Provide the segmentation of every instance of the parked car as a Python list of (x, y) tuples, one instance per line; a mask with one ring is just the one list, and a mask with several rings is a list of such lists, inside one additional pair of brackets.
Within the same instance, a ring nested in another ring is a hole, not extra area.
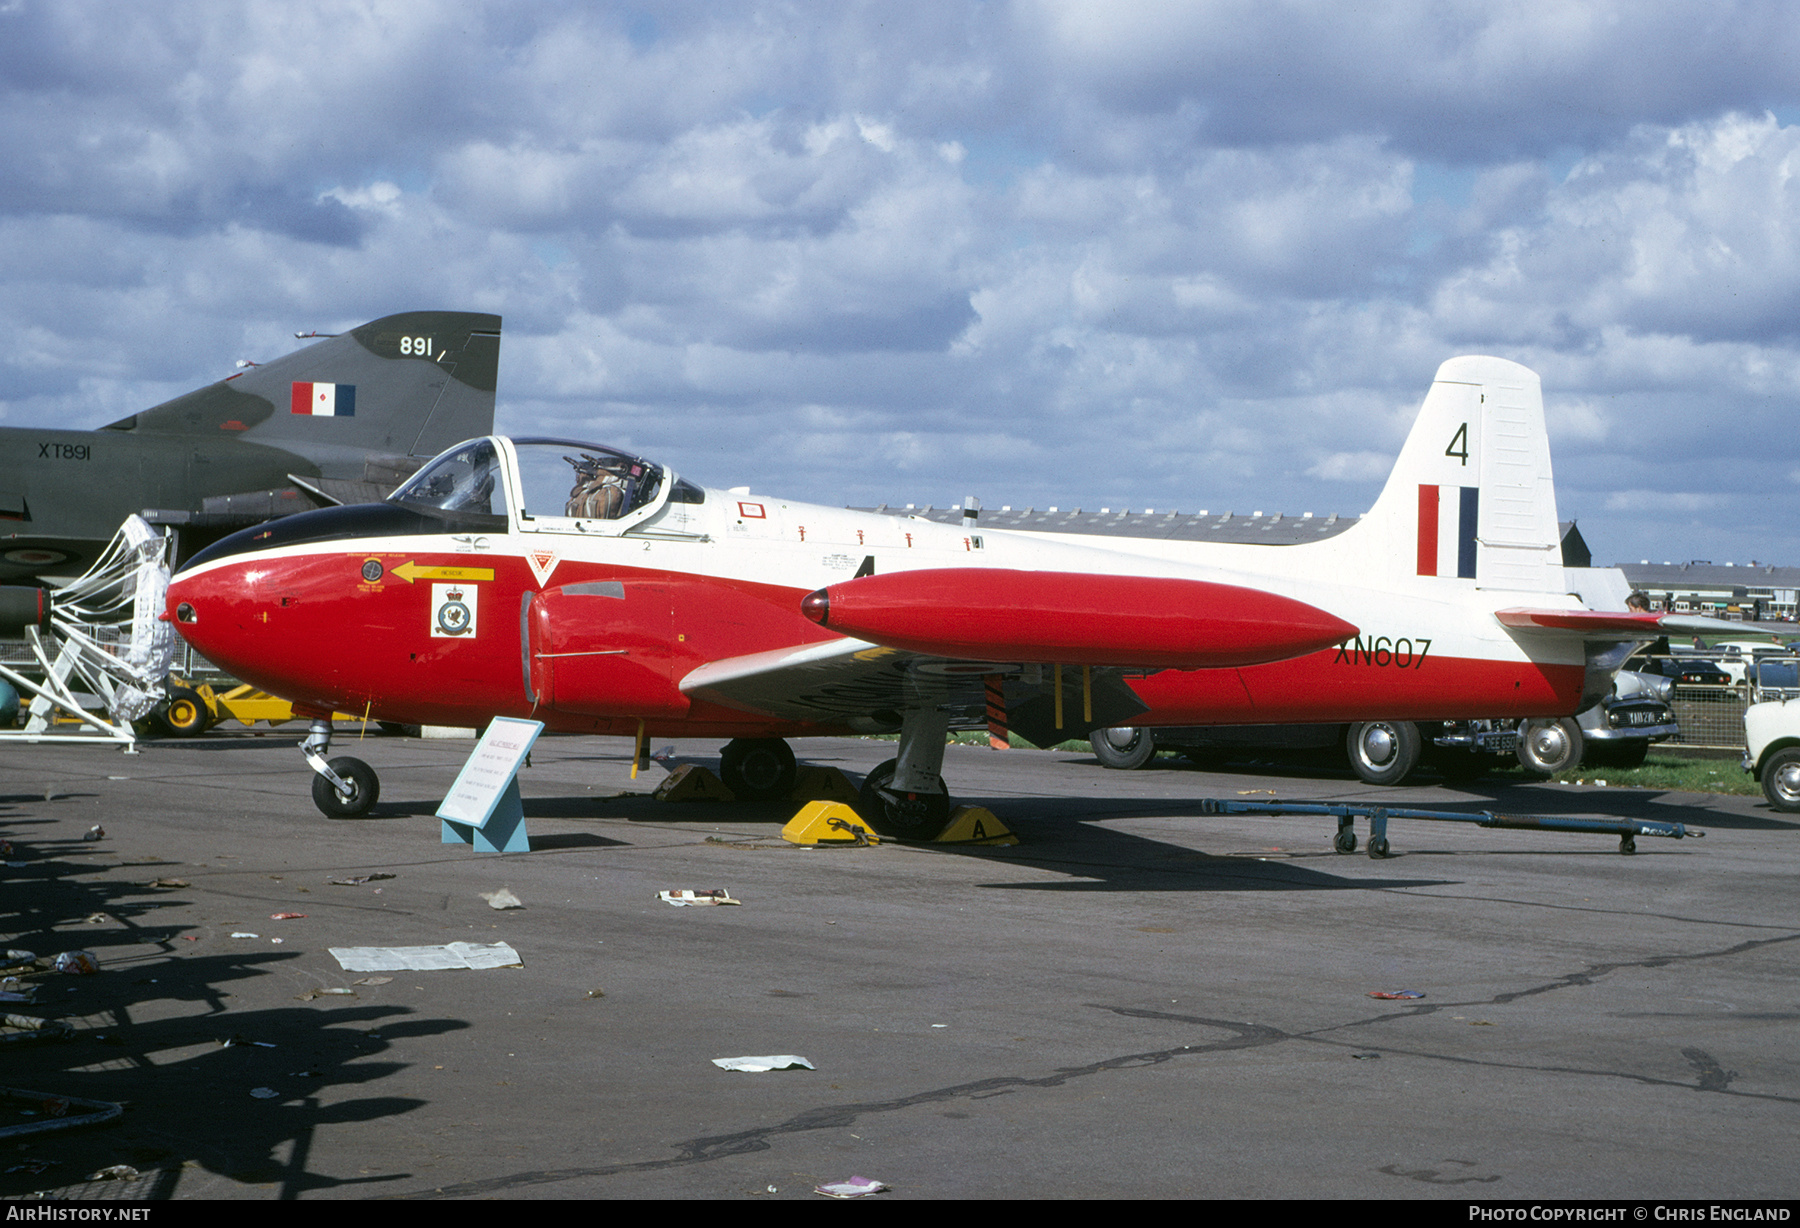
[(1680, 731), (1672, 705), (1676, 680), (1622, 668), (1616, 675), (1611, 695), (1579, 714), (1577, 720), (1586, 748), (1580, 760), (1598, 765), (1634, 767), (1642, 764), (1651, 745), (1677, 736)]
[(1096, 756), (1107, 768), (1130, 769), (1144, 766), (1162, 749), (1201, 759), (1244, 750), (1275, 752), (1341, 747), (1352, 772), (1371, 784), (1402, 784), (1425, 762), (1450, 781), (1470, 781), (1512, 759), (1530, 772), (1549, 777), (1584, 762), (1625, 767), (1641, 765), (1650, 745), (1680, 732), (1671, 706), (1674, 679), (1621, 670), (1610, 695), (1575, 718), (1512, 720), (1475, 719), (1425, 722), (1373, 721), (1349, 724), (1139, 728), (1123, 727), (1096, 730), (1089, 739)]
[(1746, 744), (1743, 767), (1757, 778), (1771, 807), (1784, 813), (1800, 813), (1800, 661), (1792, 657), (1765, 657), (1755, 662), (1749, 676), (1751, 698), (1744, 717)]
[(1729, 673), (1710, 660), (1693, 656), (1647, 657), (1639, 654), (1627, 662), (1627, 669), (1665, 678), (1680, 686), (1706, 686), (1729, 687), (1733, 681)]
[(1709, 650), (1719, 668), (1727, 674), (1732, 685), (1743, 686), (1746, 682), (1747, 670), (1753, 662), (1763, 657), (1781, 655), (1786, 651), (1773, 641), (1732, 640), (1714, 643)]

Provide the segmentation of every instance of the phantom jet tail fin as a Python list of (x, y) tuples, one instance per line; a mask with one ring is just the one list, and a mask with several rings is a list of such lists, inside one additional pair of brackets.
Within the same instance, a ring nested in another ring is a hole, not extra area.
[(1379, 574), (1394, 577), (1436, 577), (1458, 579), (1480, 589), (1565, 593), (1559, 530), (1539, 377), (1519, 364), (1493, 357), (1456, 357), (1441, 365), (1383, 492), (1370, 512), (1340, 539)]
[(431, 456), (460, 441), (492, 432), (501, 320), (492, 314), (424, 311), (389, 316), (309, 346), (115, 423), (106, 429), (152, 433), (205, 434), (241, 431), (244, 439), (309, 456), (325, 468), (349, 450), (397, 456)]

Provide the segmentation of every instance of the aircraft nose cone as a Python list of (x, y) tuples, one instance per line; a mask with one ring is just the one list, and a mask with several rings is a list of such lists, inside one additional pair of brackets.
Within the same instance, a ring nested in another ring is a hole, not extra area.
[(244, 646), (254, 641), (261, 626), (254, 621), (253, 586), (238, 567), (210, 571), (199, 577), (177, 576), (167, 592), (164, 616), (185, 640), (212, 663), (234, 673), (238, 672), (238, 658)]

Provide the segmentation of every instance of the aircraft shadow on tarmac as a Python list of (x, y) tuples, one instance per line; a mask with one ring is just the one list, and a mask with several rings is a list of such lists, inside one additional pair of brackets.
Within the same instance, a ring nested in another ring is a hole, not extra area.
[[(523, 809), (528, 829), (533, 820), (565, 819), (579, 821), (619, 816), (616, 810), (608, 809), (611, 798), (598, 798), (592, 795), (523, 798)], [(593, 849), (624, 845), (630, 843), (589, 832), (533, 832), (530, 836), (531, 851)], [(353, 823), (426, 817), (435, 817), (442, 800), (435, 798), (384, 800), (376, 804), (367, 815), (343, 823)]]
[[(1685, 800), (1706, 795), (1682, 791), (1640, 787), (1564, 786), (1534, 778), (1493, 773), (1473, 781), (1447, 782), (1424, 776), (1417, 783), (1423, 786), (1437, 785), (1463, 796), (1446, 798), (1428, 793), (1414, 799), (1407, 788), (1381, 788), (1379, 802), (1369, 796), (1377, 789), (1325, 759), (1314, 765), (1303, 760), (1234, 760), (1225, 765), (1203, 766), (1164, 756), (1150, 772), (1177, 772), (1197, 779), (1191, 794), (1197, 798), (1231, 790), (1241, 776), (1311, 782), (1282, 801), (1351, 801), (1408, 808), (1495, 812), (1513, 814), (1582, 815), (1676, 822), (1698, 827), (1759, 831), (1800, 830), (1800, 821), (1783, 819), (1760, 798), (1754, 802), (1756, 813), (1748, 815), (1697, 805)], [(1062, 760), (1063, 766), (1105, 771), (1095, 758)], [(1219, 776), (1216, 788), (1209, 790), (1202, 781)], [(1741, 771), (1735, 762), (1721, 760), (1733, 774)], [(1592, 769), (1596, 777), (1604, 780), (1605, 767)], [(1333, 782), (1344, 785), (1334, 792)]]
[[(1065, 892), (1232, 892), (1378, 890), (1451, 885), (1457, 879), (1362, 873), (1352, 876), (1320, 868), (1339, 859), (1328, 851), (1333, 828), (1329, 819), (1318, 820), (1318, 836), (1299, 848), (1260, 847), (1256, 816), (1196, 816), (1192, 804), (1152, 802), (1126, 798), (1032, 799), (971, 799), (994, 810), (1024, 841), (999, 853), (1010, 864), (1021, 864), (1070, 876), (1054, 882), (986, 884), (998, 890)], [(1232, 852), (1211, 853), (1106, 826), (1095, 820), (1159, 817), (1191, 819), (1196, 837)], [(991, 857), (997, 853), (977, 846), (943, 845), (945, 852)], [(1292, 859), (1315, 854), (1320, 855), (1314, 865)]]
[[(131, 883), (96, 876), (105, 844), (37, 836), (32, 818), (7, 816), (0, 830), (15, 846), (6, 877), (6, 945), (50, 956), (75, 948), (93, 953), (99, 972), (84, 976), (39, 976), (36, 1002), (5, 1004), (9, 1013), (72, 1026), (69, 1039), (37, 1039), (9, 1029), (5, 1035), (8, 1086), (43, 1094), (125, 1103), (127, 1115), (103, 1128), (67, 1130), (10, 1140), (0, 1175), (0, 1198), (50, 1190), (63, 1197), (173, 1198), (185, 1172), (196, 1167), (244, 1184), (279, 1184), (282, 1199), (313, 1190), (405, 1180), (408, 1172), (343, 1180), (305, 1171), (314, 1131), (333, 1124), (386, 1119), (424, 1106), (424, 1100), (387, 1095), (342, 1100), (342, 1090), (401, 1071), (406, 1063), (376, 1060), (396, 1039), (464, 1030), (467, 1021), (418, 1015), (413, 1008), (335, 996), (269, 1009), (241, 1009), (231, 999), (265, 977), (280, 976), (281, 992), (310, 978), (294, 964), (303, 954), (232, 942), (224, 929), (156, 919), (194, 905), (243, 909), (242, 899), (223, 900), (182, 881), (180, 864), (144, 865)], [(117, 1182), (88, 1183), (89, 1174), (123, 1163), (144, 1174), (124, 1188)], [(277, 1091), (271, 1098), (252, 1095), (260, 1087)], [(0, 1126), (27, 1120), (7, 1115)]]
[[(1003, 859), (1071, 876), (1067, 881), (1033, 884), (994, 884), (1011, 889), (1137, 892), (1148, 891), (1238, 891), (1361, 890), (1440, 885), (1453, 880), (1435, 878), (1344, 876), (1260, 854), (1215, 855), (1095, 824), (1092, 820), (1137, 817), (1191, 816), (1198, 830), (1218, 832), (1218, 843), (1233, 850), (1255, 846), (1253, 837), (1242, 834), (1245, 819), (1197, 816), (1193, 802), (1134, 798), (965, 798), (959, 800), (988, 807), (1023, 836), (1025, 844), (1003, 848), (948, 844), (929, 846), (947, 854)], [(524, 799), (526, 818), (605, 819), (657, 824), (722, 819), (734, 825), (768, 824), (771, 838), (794, 814), (796, 802), (659, 802), (647, 793)], [(572, 846), (566, 834), (532, 833), (532, 852)], [(1333, 828), (1328, 820), (1320, 820), (1317, 842), (1298, 852), (1327, 852)], [(589, 845), (622, 842), (589, 837)]]

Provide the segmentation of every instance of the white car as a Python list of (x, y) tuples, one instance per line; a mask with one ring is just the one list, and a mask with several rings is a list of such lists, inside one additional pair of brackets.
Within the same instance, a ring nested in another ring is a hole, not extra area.
[(1722, 670), (1729, 674), (1733, 686), (1742, 686), (1746, 681), (1747, 667), (1759, 658), (1774, 655), (1783, 655), (1787, 652), (1781, 645), (1769, 640), (1730, 640), (1715, 643), (1703, 654), (1714, 660)]
[(1745, 712), (1746, 749), (1742, 766), (1757, 777), (1772, 808), (1785, 813), (1800, 813), (1800, 658), (1766, 656), (1756, 661), (1751, 676), (1751, 701)]

